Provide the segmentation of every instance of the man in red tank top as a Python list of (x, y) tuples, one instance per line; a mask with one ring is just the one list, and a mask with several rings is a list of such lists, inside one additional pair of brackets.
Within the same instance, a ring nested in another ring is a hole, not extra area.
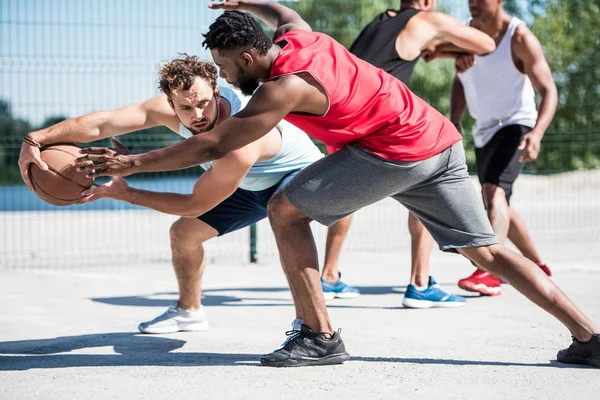
[(499, 245), (482, 205), (468, 175), (460, 136), (452, 124), (395, 78), (350, 54), (345, 48), (326, 35), (312, 32), (310, 26), (293, 11), (279, 4), (249, 1), (226, 1), (209, 7), (241, 10), (253, 13), (276, 29), (274, 43), (267, 38), (259, 23), (249, 15), (238, 11), (223, 13), (210, 27), (204, 43), (210, 50), (223, 78), (254, 96), (246, 107), (211, 131), (166, 148), (143, 154), (119, 156), (106, 149), (92, 149), (78, 162), (81, 168), (92, 170), (90, 176), (122, 176), (134, 173), (179, 169), (218, 158), (263, 136), (284, 118), (330, 146), (342, 147), (339, 151), (310, 165), (292, 179), (270, 202), (268, 212), (286, 275), (304, 323), (279, 349), (260, 358), (263, 365), (279, 367), (338, 364), (349, 358), (339, 331), (334, 331), (329, 319), (320, 283), (317, 252), (309, 223), (313, 220), (329, 225), (365, 206), (390, 197), (407, 207), (428, 229), (442, 250), (459, 252), (485, 270), (502, 277), (539, 306), (560, 320), (574, 336), (574, 344), (558, 353), (559, 361), (600, 366), (600, 331), (533, 262)]

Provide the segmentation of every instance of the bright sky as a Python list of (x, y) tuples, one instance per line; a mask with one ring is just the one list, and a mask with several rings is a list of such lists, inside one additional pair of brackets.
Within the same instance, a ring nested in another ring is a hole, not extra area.
[[(144, 100), (158, 94), (156, 87), (156, 65), (162, 61), (176, 57), (180, 51), (210, 59), (210, 54), (202, 48), (202, 34), (219, 13), (206, 8), (209, 0), (0, 0), (0, 99), (10, 100), (14, 114), (38, 124), (46, 117), (59, 115), (76, 116), (95, 111), (115, 108)], [(459, 19), (465, 20), (468, 15), (467, 0), (440, 0), (439, 5), (448, 9)]]

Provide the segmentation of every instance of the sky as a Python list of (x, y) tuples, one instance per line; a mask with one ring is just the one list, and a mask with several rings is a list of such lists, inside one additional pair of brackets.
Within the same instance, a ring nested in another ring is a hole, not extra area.
[[(73, 117), (95, 111), (111, 109), (142, 101), (158, 94), (156, 74), (157, 65), (184, 52), (210, 60), (210, 54), (202, 48), (202, 34), (220, 13), (206, 8), (209, 0), (0, 0), (0, 98), (11, 102), (13, 115), (26, 119), (38, 126), (46, 117), (57, 116)], [(467, 0), (440, 0), (438, 4), (461, 20), (468, 18)]]

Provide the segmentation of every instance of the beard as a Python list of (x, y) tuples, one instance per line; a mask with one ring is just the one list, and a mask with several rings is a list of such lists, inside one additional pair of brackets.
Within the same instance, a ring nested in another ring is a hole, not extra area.
[(259, 81), (249, 76), (244, 74), (240, 74), (238, 80), (238, 87), (243, 94), (248, 96), (252, 96), (253, 94), (259, 86)]
[(178, 118), (182, 125), (186, 128), (194, 135), (200, 134), (211, 130), (215, 127), (218, 117), (218, 115), (215, 115), (215, 117), (213, 121), (208, 120), (210, 121), (209, 122), (207, 126), (200, 129), (196, 128), (192, 126), (187, 126), (183, 123), (179, 117)]

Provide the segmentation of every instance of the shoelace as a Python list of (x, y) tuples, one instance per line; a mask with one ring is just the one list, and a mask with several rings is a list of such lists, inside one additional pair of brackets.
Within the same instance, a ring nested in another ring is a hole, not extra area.
[(299, 338), (303, 338), (304, 336), (300, 330), (290, 330), (285, 332), (285, 333), (287, 337), (282, 346), (281, 349), (291, 350), (293, 348), (292, 345), (293, 344), (297, 343)]
[(573, 335), (572, 337), (573, 341), (569, 347), (568, 347), (567, 351), (571, 353), (578, 353), (579, 351), (580, 343)]
[(176, 305), (170, 305), (168, 309), (153, 320), (154, 321), (160, 320), (162, 318), (175, 311), (177, 307)]

